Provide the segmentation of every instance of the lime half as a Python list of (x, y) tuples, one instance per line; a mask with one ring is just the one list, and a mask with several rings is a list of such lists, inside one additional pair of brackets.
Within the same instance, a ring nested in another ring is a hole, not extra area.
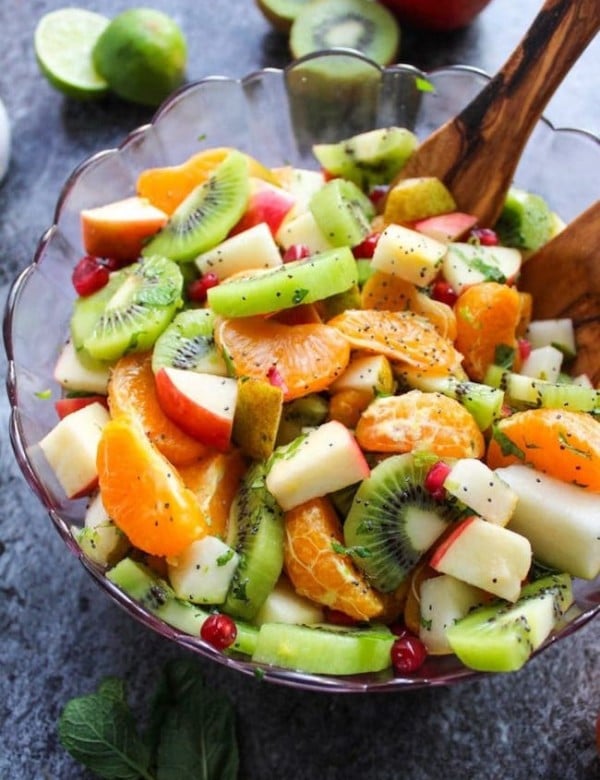
[(84, 99), (102, 96), (108, 91), (108, 83), (97, 72), (93, 63), (92, 52), (97, 40), (109, 23), (109, 19), (97, 13), (77, 8), (65, 8), (48, 13), (41, 18), (35, 30), (34, 39), (35, 52), (39, 67), (48, 80), (57, 89), (68, 96)]

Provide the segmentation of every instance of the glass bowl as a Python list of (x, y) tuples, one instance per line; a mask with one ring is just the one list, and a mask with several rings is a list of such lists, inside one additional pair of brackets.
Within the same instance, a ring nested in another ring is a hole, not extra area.
[[(395, 691), (447, 684), (478, 676), (452, 656), (431, 656), (417, 673), (402, 677), (389, 672), (346, 677), (301, 674), (277, 668), (259, 669), (250, 661), (220, 653), (196, 637), (183, 634), (155, 617), (105, 578), (103, 569), (82, 554), (71, 529), (82, 524), (86, 502), (66, 500), (36, 445), (56, 421), (53, 404), (40, 401), (39, 392), (50, 390), (56, 399), (61, 393), (53, 378), (54, 363), (67, 334), (74, 292), (70, 279), (72, 269), (82, 253), (79, 211), (133, 195), (138, 173), (148, 167), (179, 164), (195, 152), (214, 146), (233, 146), (247, 152), (269, 166), (317, 167), (311, 152), (312, 143), (336, 141), (365, 130), (392, 125), (409, 127), (422, 139), (462, 109), (490, 78), (473, 67), (455, 66), (425, 74), (403, 63), (384, 69), (350, 50), (335, 50), (307, 56), (283, 70), (265, 69), (238, 80), (213, 76), (181, 88), (160, 107), (151, 124), (133, 130), (118, 148), (101, 152), (84, 161), (69, 177), (58, 198), (54, 222), (39, 242), (33, 261), (12, 284), (4, 317), (4, 338), (8, 361), (7, 388), (11, 407), (10, 436), (19, 466), (65, 544), (105, 592), (138, 621), (177, 644), (246, 674), (259, 674), (268, 681), (302, 688), (335, 692)], [(515, 184), (546, 196), (553, 209), (568, 221), (597, 199), (600, 144), (596, 137), (579, 130), (556, 129), (544, 118), (536, 127), (516, 172)], [(542, 648), (567, 637), (600, 611), (600, 580), (575, 582), (575, 602), (562, 624)]]

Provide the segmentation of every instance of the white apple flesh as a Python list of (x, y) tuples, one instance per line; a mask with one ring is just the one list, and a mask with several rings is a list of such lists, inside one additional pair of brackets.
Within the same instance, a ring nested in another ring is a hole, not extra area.
[(427, 286), (436, 276), (446, 252), (446, 245), (414, 230), (395, 224), (390, 224), (382, 232), (377, 243), (371, 263), (373, 269), (404, 279), (420, 287)]

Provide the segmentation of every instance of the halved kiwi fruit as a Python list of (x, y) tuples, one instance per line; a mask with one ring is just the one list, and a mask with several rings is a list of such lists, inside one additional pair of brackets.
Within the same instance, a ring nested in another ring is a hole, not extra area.
[(344, 540), (357, 566), (364, 571), (373, 585), (383, 592), (392, 592), (403, 582), (422, 557), (445, 530), (451, 522), (459, 517), (461, 509), (450, 501), (437, 501), (424, 486), (425, 478), (430, 468), (439, 458), (431, 453), (404, 453), (388, 458), (373, 468), (369, 477), (361, 483), (356, 493), (344, 525)]
[(309, 203), (309, 207), (319, 227), (333, 247), (353, 247), (360, 243), (370, 231), (371, 220), (376, 213), (372, 202), (353, 182), (337, 178), (328, 182), (313, 195)]
[(293, 22), (303, 8), (311, 2), (311, 0), (256, 0), (257, 5), (267, 19), (273, 26), (277, 30), (284, 33), (289, 33)]
[(180, 312), (160, 335), (155, 343), (152, 356), (152, 367), (155, 374), (161, 367), (169, 367), (227, 376), (227, 367), (214, 339), (214, 314), (208, 307), (200, 309), (191, 309)]

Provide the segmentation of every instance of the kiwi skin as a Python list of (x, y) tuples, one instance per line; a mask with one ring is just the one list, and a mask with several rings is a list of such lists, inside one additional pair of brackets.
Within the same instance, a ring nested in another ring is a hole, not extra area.
[(293, 23), (297, 16), (304, 6), (308, 4), (312, 0), (256, 0), (256, 4), (265, 17), (278, 32), (289, 34)]

